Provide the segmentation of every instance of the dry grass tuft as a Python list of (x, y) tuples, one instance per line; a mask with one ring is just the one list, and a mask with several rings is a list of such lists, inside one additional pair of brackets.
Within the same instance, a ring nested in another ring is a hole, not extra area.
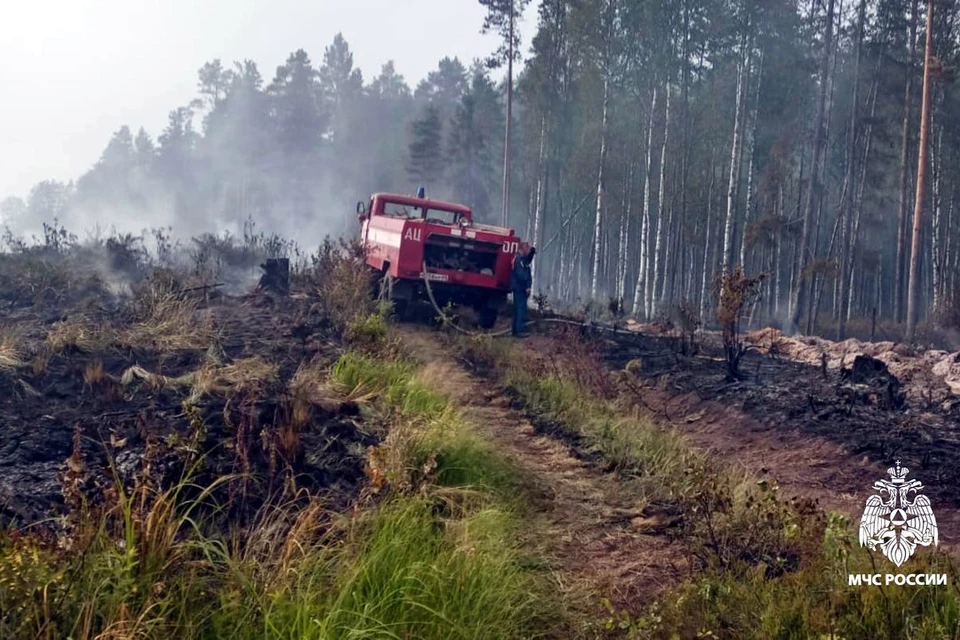
[(22, 340), (19, 332), (12, 328), (2, 328), (0, 331), (0, 371), (13, 371), (25, 365), (24, 355), (21, 349)]
[(313, 405), (309, 396), (301, 387), (293, 391), (290, 402), (289, 413), (289, 421), (291, 426), (297, 429), (301, 429), (310, 423), (313, 413)]
[(88, 363), (84, 371), (83, 378), (85, 386), (92, 387), (99, 384), (104, 380), (105, 372), (103, 362), (98, 360), (92, 363)]
[(239, 393), (254, 393), (262, 391), (264, 387), (277, 381), (279, 366), (268, 362), (259, 356), (255, 356), (237, 361), (227, 366), (217, 367), (212, 364), (206, 364), (196, 371), (172, 380), (179, 385), (188, 385), (192, 387), (187, 403), (194, 404), (204, 397), (214, 393), (225, 393), (231, 391)]
[(318, 361), (304, 361), (300, 366), (292, 378), (289, 385), (289, 392), (294, 401), (295, 408), (298, 401), (317, 405), (328, 411), (337, 411), (341, 406), (344, 399), (342, 394), (335, 389), (328, 379), (329, 369)]
[(136, 322), (121, 333), (121, 343), (128, 346), (137, 347), (148, 345), (163, 351), (167, 351), (196, 348), (203, 348), (209, 345), (214, 333), (210, 322), (197, 322), (198, 301), (191, 299), (186, 299), (173, 292), (159, 293), (140, 301), (140, 313), (142, 320)]
[(128, 386), (137, 380), (143, 381), (148, 388), (155, 390), (161, 389), (168, 383), (169, 379), (165, 376), (150, 372), (137, 364), (125, 370), (122, 375), (120, 381), (123, 386)]
[(317, 360), (302, 362), (289, 383), (285, 407), (285, 423), (280, 432), (281, 442), (286, 451), (299, 452), (299, 434), (310, 422), (314, 414), (314, 406), (319, 404), (324, 410), (335, 411), (341, 406), (341, 400), (327, 383), (327, 371)]
[(356, 324), (375, 312), (376, 306), (370, 295), (374, 281), (372, 272), (366, 265), (363, 245), (357, 241), (346, 241), (334, 242), (327, 238), (312, 258), (313, 268), (309, 273), (309, 278), (318, 297), (322, 302), (325, 314), (329, 319), (335, 332), (343, 336), (350, 331), (364, 328)]
[[(257, 356), (242, 359), (228, 365), (219, 367), (207, 362), (197, 370), (175, 377), (166, 376), (151, 372), (139, 365), (135, 365), (125, 370), (120, 379), (120, 385), (127, 386), (141, 380), (146, 388), (156, 390), (167, 388), (191, 388), (187, 403), (194, 404), (205, 397), (217, 393), (257, 393), (278, 380), (279, 366)], [(302, 375), (299, 379), (299, 394), (307, 404), (314, 403), (321, 404), (324, 397), (315, 383), (312, 387), (304, 382), (307, 378)], [(309, 421), (309, 409), (301, 405), (297, 411), (298, 420)], [(327, 397), (333, 399), (331, 392)], [(317, 382), (311, 377), (313, 383)]]
[(279, 368), (276, 364), (270, 363), (259, 356), (254, 356), (237, 361), (220, 369), (217, 377), (220, 382), (228, 385), (238, 392), (258, 391), (265, 386), (276, 382)]
[(186, 402), (194, 404), (204, 397), (216, 391), (222, 391), (225, 389), (217, 382), (217, 368), (208, 364), (199, 369), (193, 374), (191, 394)]
[(39, 376), (46, 372), (50, 362), (52, 355), (49, 351), (43, 350), (37, 354), (31, 362), (31, 369), (34, 376)]
[(90, 352), (106, 343), (109, 339), (108, 331), (103, 327), (95, 326), (85, 318), (79, 317), (56, 323), (48, 333), (46, 340), (47, 347), (52, 354), (60, 353), (67, 349), (76, 349), (82, 352)]

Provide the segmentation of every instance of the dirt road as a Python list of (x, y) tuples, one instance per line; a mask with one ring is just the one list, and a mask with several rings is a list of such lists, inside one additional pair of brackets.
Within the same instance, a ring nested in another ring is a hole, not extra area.
[(643, 506), (636, 494), (613, 473), (604, 472), (577, 457), (571, 447), (560, 440), (539, 433), (521, 413), (511, 408), (509, 399), (469, 373), (437, 340), (436, 332), (407, 325), (400, 329), (402, 340), (425, 364), (425, 373), (436, 386), (460, 405), (466, 416), (525, 476), (541, 526), (534, 528), (543, 538), (533, 542), (550, 561), (563, 581), (563, 588), (577, 606), (596, 611), (602, 598), (608, 598), (616, 606), (637, 611), (685, 574), (685, 559), (679, 544), (660, 531), (656, 519), (644, 517)]

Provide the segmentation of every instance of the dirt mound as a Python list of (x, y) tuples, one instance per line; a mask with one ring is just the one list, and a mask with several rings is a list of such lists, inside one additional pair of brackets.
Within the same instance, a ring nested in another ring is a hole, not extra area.
[(825, 357), (828, 369), (846, 369), (857, 357), (864, 356), (883, 362), (892, 376), (896, 377), (907, 397), (928, 402), (943, 402), (951, 399), (951, 395), (960, 395), (960, 352), (952, 353), (941, 350), (918, 351), (907, 345), (887, 341), (871, 343), (851, 338), (840, 342), (836, 342), (814, 336), (786, 337), (778, 330), (768, 328), (747, 333), (744, 338), (746, 343), (752, 345), (763, 353), (782, 356), (801, 363), (819, 367)]
[(890, 374), (886, 364), (882, 361), (865, 355), (858, 355), (854, 360), (853, 366), (847, 375), (848, 379), (855, 384), (870, 384), (877, 381), (886, 384), (894, 384), (899, 386), (899, 382), (896, 378)]
[(899, 379), (890, 373), (887, 365), (884, 361), (864, 355), (857, 355), (854, 360), (853, 365), (850, 369), (840, 368), (840, 380), (847, 383), (838, 387), (838, 394), (847, 397), (852, 404), (875, 404), (891, 409), (900, 409), (904, 406), (905, 398)]

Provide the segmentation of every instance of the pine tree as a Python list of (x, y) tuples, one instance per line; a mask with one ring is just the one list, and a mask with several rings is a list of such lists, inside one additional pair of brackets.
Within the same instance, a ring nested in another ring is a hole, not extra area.
[(444, 160), (442, 150), (442, 125), (437, 107), (428, 104), (424, 109), (422, 116), (413, 122), (411, 128), (412, 140), (409, 146), (409, 159), (407, 168), (410, 178), (417, 182), (417, 186), (424, 186), (429, 191), (438, 186), (443, 176)]
[(152, 140), (144, 128), (142, 126), (139, 130), (134, 142), (134, 156), (135, 164), (142, 170), (146, 171), (151, 168), (156, 157), (156, 149)]
[(418, 86), (413, 98), (421, 102), (428, 102), (438, 108), (441, 122), (446, 123), (456, 110), (462, 98), (469, 89), (469, 85), (466, 70), (458, 58), (445, 57), (438, 63), (438, 69), (429, 73), (427, 77)]
[[(450, 134), (447, 143), (447, 168), (453, 199), (466, 204), (472, 208), (477, 219), (495, 220), (491, 206), (490, 190), (492, 185), (493, 169), (486, 136), (477, 106), (479, 97), (472, 91), (464, 95), (451, 122)], [(484, 77), (475, 77), (474, 84), (478, 89), (478, 93), (482, 93), (484, 86)]]
[(363, 86), (362, 72), (354, 66), (353, 54), (342, 34), (338, 33), (334, 38), (333, 43), (325, 49), (322, 63), (318, 72), (320, 90), (332, 113), (336, 115), (340, 114), (343, 109), (347, 108), (360, 96)]
[(273, 117), (281, 149), (288, 154), (308, 155), (315, 154), (321, 146), (321, 137), (326, 129), (329, 115), (321, 109), (321, 97), (317, 71), (313, 67), (309, 56), (302, 48), (289, 56), (285, 64), (277, 69), (276, 75), (268, 89), (268, 93), (272, 98), (272, 107)]
[(488, 10), (483, 25), (483, 32), (495, 31), (502, 37), (503, 42), (489, 59), (487, 64), (492, 68), (498, 68), (506, 62), (507, 68), (507, 77), (506, 114), (504, 140), (504, 158), (502, 192), (501, 224), (506, 225), (509, 217), (509, 204), (511, 193), (510, 183), (511, 177), (511, 136), (513, 97), (513, 64), (519, 58), (520, 34), (516, 24), (530, 0), (479, 0), (480, 4)]

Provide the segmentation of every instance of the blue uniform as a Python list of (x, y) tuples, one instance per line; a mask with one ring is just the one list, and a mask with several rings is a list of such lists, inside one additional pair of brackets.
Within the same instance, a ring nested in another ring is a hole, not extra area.
[(515, 254), (513, 269), (511, 276), (511, 287), (513, 299), (513, 311), (512, 334), (517, 335), (523, 333), (527, 321), (528, 291), (532, 285), (531, 263), (533, 258), (532, 252), (526, 256)]

